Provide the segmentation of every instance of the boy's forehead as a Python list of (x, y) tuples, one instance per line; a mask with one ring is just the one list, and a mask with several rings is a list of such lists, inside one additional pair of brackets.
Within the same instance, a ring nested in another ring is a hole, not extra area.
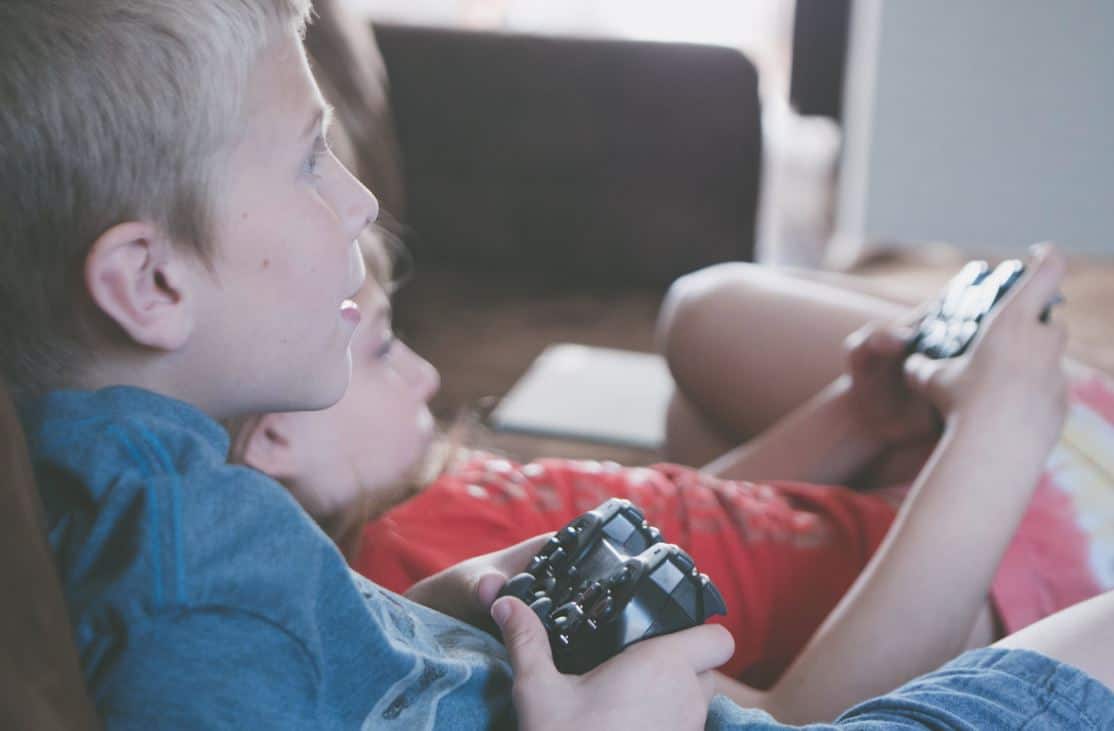
[(273, 42), (260, 56), (252, 75), (247, 98), (248, 108), (246, 116), (248, 125), (256, 128), (250, 136), (271, 145), (278, 144), (288, 145), (302, 138), (310, 124), (319, 124), (318, 115), (325, 107), (324, 101), (310, 70), (302, 45), (295, 35)]

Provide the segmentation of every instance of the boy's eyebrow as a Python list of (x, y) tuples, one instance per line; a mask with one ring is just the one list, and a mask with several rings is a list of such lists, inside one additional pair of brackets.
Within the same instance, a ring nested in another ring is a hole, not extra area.
[(321, 130), (323, 126), (326, 130), (330, 125), (334, 114), (334, 107), (326, 103), (324, 106), (318, 106), (313, 115), (313, 116), (303, 132), (301, 138), (305, 139), (315, 132)]

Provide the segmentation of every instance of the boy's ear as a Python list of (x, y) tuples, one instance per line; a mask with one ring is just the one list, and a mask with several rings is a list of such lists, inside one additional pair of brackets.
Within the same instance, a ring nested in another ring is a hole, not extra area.
[(270, 413), (262, 416), (250, 427), (249, 433), (243, 436), (240, 447), (243, 463), (276, 479), (281, 480), (292, 478), (297, 474), (297, 454), (293, 431), (288, 420), (282, 413)]
[(194, 314), (189, 293), (193, 268), (188, 266), (185, 255), (175, 249), (158, 227), (144, 222), (129, 222), (116, 225), (106, 231), (95, 241), (86, 258), (84, 273), (87, 290), (95, 304), (137, 343), (148, 347), (171, 351), (184, 346), (193, 330)]

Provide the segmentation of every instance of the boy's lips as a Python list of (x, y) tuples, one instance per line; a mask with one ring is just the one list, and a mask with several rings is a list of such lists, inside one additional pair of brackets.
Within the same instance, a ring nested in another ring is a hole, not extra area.
[(361, 266), (361, 272), (362, 276), (357, 284), (351, 291), (348, 297), (343, 300), (340, 305), (340, 313), (342, 318), (354, 324), (359, 324), (361, 317), (359, 305), (356, 303), (355, 298), (362, 288), (366, 279), (366, 274)]
[(353, 299), (346, 299), (341, 303), (340, 310), (341, 317), (355, 325), (359, 323), (361, 319), (361, 313), (358, 305)]

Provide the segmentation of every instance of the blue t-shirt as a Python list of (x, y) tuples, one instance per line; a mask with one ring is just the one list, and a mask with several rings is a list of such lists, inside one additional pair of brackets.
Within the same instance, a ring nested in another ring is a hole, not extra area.
[(114, 387), (95, 392), (61, 391), (47, 395), (23, 415), (85, 680), (94, 704), (109, 728), (476, 729), (513, 725), (509, 666), (503, 646), (488, 634), (380, 588), (351, 572), (336, 547), (278, 483), (251, 469), (227, 464), (228, 435), (220, 425), (189, 404), (131, 387)]
[[(488, 634), (377, 586), (350, 570), (338, 550), (281, 485), (252, 469), (227, 464), (228, 434), (219, 424), (189, 404), (132, 387), (111, 387), (96, 392), (55, 391), (31, 406), (23, 418), (86, 685), (106, 728), (172, 729), (497, 729), (514, 727), (510, 667), (504, 647)], [(766, 729), (773, 719), (758, 711), (740, 709), (719, 696), (711, 708), (706, 729)]]

